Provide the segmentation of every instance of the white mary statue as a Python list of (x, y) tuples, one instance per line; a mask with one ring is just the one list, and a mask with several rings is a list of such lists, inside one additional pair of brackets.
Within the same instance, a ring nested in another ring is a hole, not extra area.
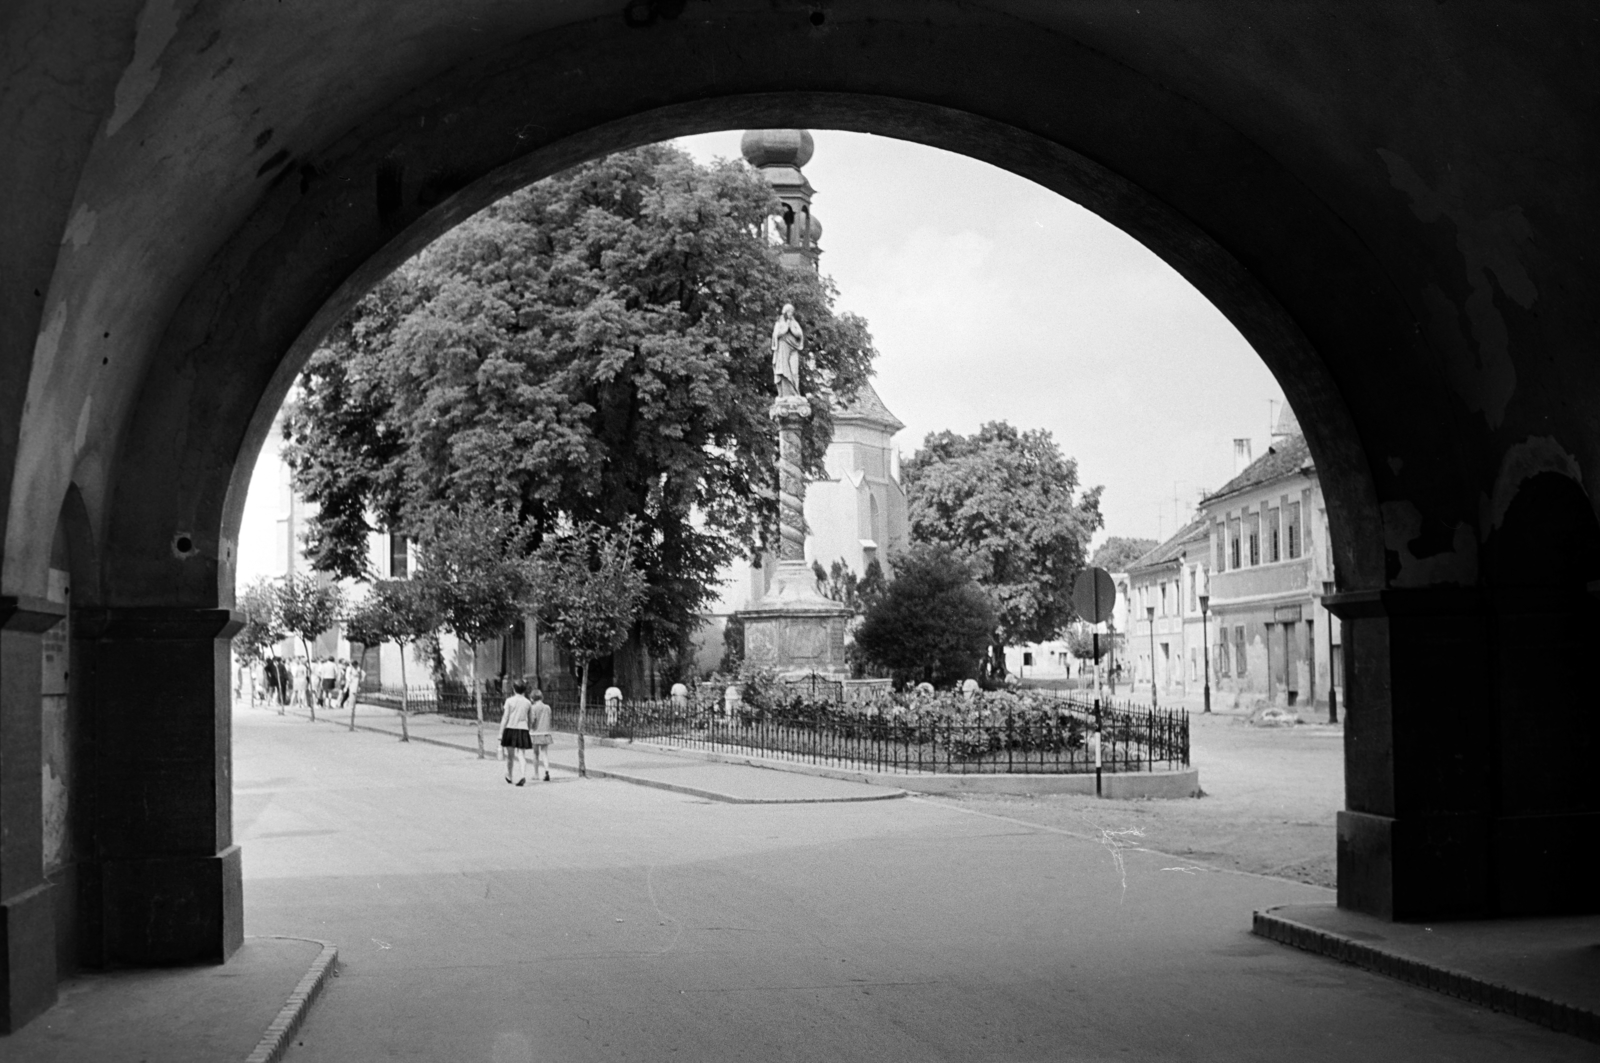
[(773, 371), (779, 397), (799, 396), (799, 367), (800, 353), (804, 345), (803, 330), (794, 315), (793, 304), (784, 304), (781, 316), (774, 326), (771, 343)]

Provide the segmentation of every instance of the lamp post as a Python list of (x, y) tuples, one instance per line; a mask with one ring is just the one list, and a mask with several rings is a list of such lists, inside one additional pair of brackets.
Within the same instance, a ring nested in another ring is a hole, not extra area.
[[(1338, 723), (1337, 692), (1332, 652), (1333, 645), (1332, 636), (1331, 611), (1327, 625), (1329, 679), (1328, 680), (1328, 706), (1329, 712), (1328, 723), (1333, 724)], [(1324, 599), (1334, 593), (1334, 581), (1323, 581)], [(1326, 602), (1324, 606), (1326, 612)]]
[(1156, 678), (1156, 665), (1154, 635), (1154, 619), (1155, 609), (1152, 605), (1146, 607), (1147, 613), (1147, 621), (1149, 629), (1151, 682), (1152, 692), (1152, 709), (1158, 708), (1158, 696)]
[(1199, 594), (1198, 602), (1202, 616), (1203, 665), (1204, 669), (1204, 705), (1203, 710), (1206, 714), (1211, 712), (1211, 691), (1209, 667), (1208, 606), (1209, 600), (1209, 594)]

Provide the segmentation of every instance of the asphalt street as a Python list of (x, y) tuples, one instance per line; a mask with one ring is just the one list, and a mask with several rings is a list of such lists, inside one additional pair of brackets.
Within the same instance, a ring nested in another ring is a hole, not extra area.
[(343, 966), (286, 1057), (290, 1063), (379, 1059), (492, 1061), (681, 1060), (1002, 1061), (1041, 1060), (1594, 1060), (1593, 1045), (1249, 935), (1253, 908), (1330, 900), (1327, 889), (1206, 867), (1143, 849), (1109, 801), (1070, 833), (922, 798), (833, 804), (737, 805), (594, 778), (510, 788), (494, 760), (244, 707), (234, 713), (235, 834), (244, 851), (246, 932), (326, 938), (339, 944)]

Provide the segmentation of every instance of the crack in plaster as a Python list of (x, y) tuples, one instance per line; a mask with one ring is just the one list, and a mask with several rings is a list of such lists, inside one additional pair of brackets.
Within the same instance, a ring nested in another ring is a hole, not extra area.
[[(1452, 387), (1470, 408), (1483, 413), (1492, 429), (1500, 426), (1516, 386), (1516, 369), (1510, 354), (1508, 328), (1495, 303), (1495, 287), (1525, 310), (1538, 300), (1538, 291), (1521, 258), (1534, 233), (1520, 206), (1512, 206), (1475, 219), (1462, 205), (1460, 190), (1446, 186), (1438, 190), (1431, 188), (1402, 156), (1386, 149), (1376, 149), (1388, 169), (1392, 186), (1409, 197), (1414, 215), (1425, 224), (1446, 218), (1456, 226), (1456, 242), (1471, 290), (1461, 308), (1436, 284), (1430, 284), (1421, 292), (1434, 340), (1445, 350), (1444, 369)], [(1460, 317), (1464, 313), (1476, 347), (1476, 357), (1461, 330)]]

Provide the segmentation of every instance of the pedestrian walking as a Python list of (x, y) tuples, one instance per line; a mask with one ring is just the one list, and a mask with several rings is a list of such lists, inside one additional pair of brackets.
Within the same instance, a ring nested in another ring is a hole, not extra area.
[(290, 672), (288, 666), (282, 658), (278, 656), (275, 660), (276, 681), (278, 697), (280, 708), (288, 705), (290, 698)]
[(317, 694), (319, 706), (326, 709), (334, 697), (339, 675), (339, 668), (331, 656), (320, 659), (316, 667), (319, 683), (319, 688)]
[(292, 702), (297, 708), (305, 708), (308, 703), (308, 670), (307, 663), (304, 658), (297, 656), (291, 661), (291, 680), (293, 685)]
[(535, 689), (532, 696), (533, 700), (531, 715), (531, 731), (530, 738), (534, 755), (535, 778), (541, 778), (546, 782), (550, 782), (548, 752), (553, 740), (550, 706), (543, 701), (542, 691)]
[(270, 657), (263, 663), (263, 683), (265, 695), (265, 699), (269, 704), (277, 700), (277, 682), (276, 657)]
[(353, 708), (356, 702), (365, 673), (353, 657), (348, 663), (344, 671), (345, 701), (347, 707)]
[[(525, 695), (525, 683), (518, 679), (513, 685), (514, 694), (504, 700), (501, 719), (500, 744), (504, 753), (506, 764), (505, 782), (519, 786), (526, 784), (526, 753), (533, 745), (530, 734), (530, 726), (533, 704)], [(517, 777), (513, 781), (513, 769)]]

